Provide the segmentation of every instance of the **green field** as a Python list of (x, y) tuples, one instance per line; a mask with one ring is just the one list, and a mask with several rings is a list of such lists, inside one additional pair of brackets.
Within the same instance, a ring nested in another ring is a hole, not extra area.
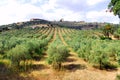
[[(81, 70), (82, 68), (89, 69), (93, 68), (96, 70), (113, 71), (115, 70), (116, 73), (119, 72), (120, 62), (120, 40), (106, 39), (104, 39), (100, 36), (104, 36), (104, 35), (100, 29), (98, 30), (79, 30), (67, 28), (63, 28), (59, 27), (55, 26), (57, 27), (46, 27), (33, 29), (31, 28), (25, 28), (17, 30), (17, 29), (6, 31), (0, 33), (0, 80), (9, 80), (12, 74), (16, 76), (17, 75), (18, 80), (26, 80), (28, 79), (24, 78), (25, 76), (20, 77), (21, 75), (19, 74), (23, 74), (31, 72), (37, 70), (39, 66), (36, 65), (43, 65), (43, 69), (40, 70), (44, 70), (47, 66), (50, 70), (61, 71), (73, 71), (74, 69)], [(115, 32), (118, 36), (120, 32), (116, 30)], [(37, 80), (48, 80), (44, 78), (40, 79), (34, 79)], [(16, 80), (16, 77), (12, 78), (12, 79)], [(70, 80), (68, 79), (61, 79), (62, 80)], [(51, 80), (55, 80), (54, 77), (53, 79), (49, 79)], [(35, 80), (31, 78), (31, 76), (30, 75), (30, 79)], [(95, 78), (94, 80), (99, 80)], [(57, 80), (61, 80), (59, 79), (57, 79)], [(73, 60), (75, 59), (76, 61)], [(68, 61), (71, 60), (70, 62)], [(114, 77), (116, 76), (115, 74)]]

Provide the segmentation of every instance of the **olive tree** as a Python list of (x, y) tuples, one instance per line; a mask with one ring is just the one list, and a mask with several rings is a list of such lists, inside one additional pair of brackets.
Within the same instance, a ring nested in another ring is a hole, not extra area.
[(64, 46), (60, 46), (62, 45), (55, 47), (57, 46), (50, 46), (48, 50), (48, 63), (53, 65), (51, 66), (55, 69), (61, 70), (59, 69), (61, 69), (61, 65), (63, 61), (64, 62), (68, 56), (69, 54), (69, 50)]
[(114, 27), (113, 27), (109, 24), (108, 24), (104, 26), (103, 29), (103, 33), (106, 38), (110, 38), (110, 35), (114, 35), (113, 34), (115, 30)]
[[(24, 46), (26, 45), (18, 45), (14, 48), (13, 48), (7, 52), (7, 57), (11, 60), (12, 66), (16, 67), (17, 68), (21, 67), (20, 66), (20, 62), (23, 61), (24, 61), (24, 65), (26, 65), (25, 63), (27, 59), (28, 60), (32, 58), (31, 57), (28, 51), (27, 47)], [(26, 67), (27, 66), (25, 66), (25, 67)]]

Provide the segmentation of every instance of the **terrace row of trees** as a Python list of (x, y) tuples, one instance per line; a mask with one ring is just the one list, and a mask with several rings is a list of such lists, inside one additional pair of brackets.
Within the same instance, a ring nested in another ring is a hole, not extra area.
[[(58, 32), (58, 29), (56, 28), (46, 29), (48, 28), (34, 29), (29, 29), (30, 28), (26, 29), (14, 30), (3, 32), (0, 35), (0, 65), (3, 60), (7, 60), (11, 62), (12, 63), (8, 63), (12, 66), (9, 67), (12, 68), (15, 70), (25, 70), (25, 71), (31, 67), (32, 65), (32, 60), (37, 60), (43, 57), (43, 52), (46, 51), (46, 47), (48, 44), (48, 43), (52, 38), (55, 31), (56, 31), (56, 35), (54, 40), (49, 46), (47, 52), (48, 57), (47, 60), (48, 64), (52, 65), (53, 68), (59, 70), (62, 68), (62, 62), (64, 62), (69, 55), (69, 50), (65, 47), (60, 39), (60, 38), (57, 32)], [(45, 37), (42, 36), (46, 35), (45, 36)]]
[[(78, 53), (78, 56), (82, 58), (86, 61), (94, 65), (95, 66), (99, 67), (101, 69), (115, 69), (119, 66), (117, 65), (120, 65), (120, 53), (119, 49), (120, 43), (117, 39), (116, 41), (114, 40), (108, 40), (110, 39), (101, 40), (100, 36), (97, 34), (95, 34), (100, 32), (97, 30), (98, 31), (94, 30), (89, 30), (79, 31), (75, 30), (71, 35), (70, 33), (66, 31), (68, 29), (64, 30), (66, 34), (63, 34), (63, 36), (68, 45), (74, 49), (74, 51)], [(119, 30), (118, 28), (117, 30)]]
[[(46, 27), (45, 29), (47, 29), (47, 32), (44, 32), (48, 34), (42, 34), (42, 31), (44, 31), (44, 30), (40, 31), (40, 29), (28, 29), (14, 30), (3, 32), (0, 34), (0, 61), (6, 60), (10, 60), (12, 62), (8, 64), (11, 64), (10, 68), (11, 67), (16, 68), (21, 70), (21, 65), (22, 67), (22, 69), (26, 70), (27, 69), (28, 61), (30, 65), (32, 63), (29, 61), (39, 59), (42, 57), (43, 53), (43, 51), (47, 48), (45, 48), (48, 44), (48, 42), (52, 39), (53, 35), (53, 30), (55, 29), (49, 29), (49, 31)], [(40, 37), (42, 36), (42, 38), (38, 38)], [(44, 35), (44, 39), (43, 37)]]

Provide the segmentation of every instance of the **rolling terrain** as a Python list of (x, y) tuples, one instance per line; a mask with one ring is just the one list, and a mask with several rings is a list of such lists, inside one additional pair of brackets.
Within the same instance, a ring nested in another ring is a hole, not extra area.
[(47, 22), (47, 23), (39, 23), (34, 22), (37, 24), (31, 23), (30, 23), (29, 27), (28, 25), (25, 27), (15, 28), (7, 30), (2, 30), (0, 33), (0, 80), (115, 80), (118, 78), (115, 76), (120, 75), (120, 40), (116, 39), (117, 40), (109, 39), (104, 39), (100, 36), (104, 36), (103, 32), (99, 29), (91, 30), (93, 29), (87, 30), (82, 30), (70, 28), (62, 27), (59, 25)]

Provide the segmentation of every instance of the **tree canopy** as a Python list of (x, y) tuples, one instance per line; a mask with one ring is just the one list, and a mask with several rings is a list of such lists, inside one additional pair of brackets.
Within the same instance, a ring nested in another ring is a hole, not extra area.
[(114, 15), (118, 15), (119, 19), (120, 17), (120, 0), (111, 0), (111, 1), (108, 6), (108, 9), (110, 9), (110, 12), (113, 11)]

